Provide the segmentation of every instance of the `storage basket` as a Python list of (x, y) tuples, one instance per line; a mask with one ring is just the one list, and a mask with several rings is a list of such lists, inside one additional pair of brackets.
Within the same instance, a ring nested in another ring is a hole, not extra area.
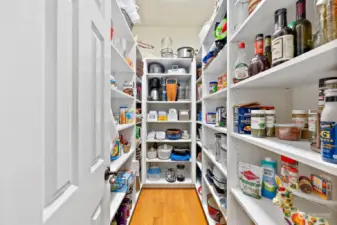
[(147, 176), (150, 181), (158, 181), (160, 179), (161, 175), (161, 169), (158, 167), (151, 167), (151, 168), (147, 170)]

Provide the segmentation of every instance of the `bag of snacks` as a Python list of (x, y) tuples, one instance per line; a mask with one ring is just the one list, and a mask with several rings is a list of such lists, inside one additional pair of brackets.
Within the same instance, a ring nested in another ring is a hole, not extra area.
[(239, 162), (239, 166), (238, 170), (239, 174), (239, 178), (240, 188), (244, 194), (259, 199), (261, 198), (262, 180), (263, 172), (263, 168), (258, 166), (253, 165), (242, 162)]

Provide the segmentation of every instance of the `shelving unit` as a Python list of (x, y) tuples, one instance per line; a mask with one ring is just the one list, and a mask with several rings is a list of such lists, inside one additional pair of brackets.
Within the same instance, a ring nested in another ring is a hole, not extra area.
[[(202, 166), (201, 164), (203, 193), (201, 200), (205, 213), (210, 224), (215, 223), (208, 215), (206, 194), (211, 194), (219, 205), (217, 194), (212, 185), (205, 179), (205, 174), (210, 164), (220, 170), (227, 178), (227, 216), (227, 223), (231, 225), (244, 225), (248, 224), (263, 225), (276, 225), (285, 224), (281, 209), (274, 205), (271, 200), (265, 198), (255, 199), (244, 194), (239, 187), (238, 168), (238, 163), (243, 162), (260, 166), (262, 158), (270, 157), (276, 161), (280, 168), (280, 156), (286, 156), (298, 161), (300, 174), (307, 176), (314, 174), (328, 176), (333, 184), (333, 199), (328, 201), (313, 194), (306, 194), (299, 190), (294, 190), (295, 205), (305, 212), (328, 214), (328, 220), (330, 224), (337, 224), (336, 204), (337, 200), (337, 165), (325, 162), (321, 158), (320, 154), (311, 150), (309, 142), (305, 140), (297, 141), (283, 141), (276, 138), (255, 138), (250, 135), (246, 135), (235, 133), (234, 124), (233, 106), (241, 103), (252, 102), (275, 106), (277, 123), (291, 123), (291, 110), (296, 109), (317, 109), (318, 89), (318, 80), (327, 77), (337, 77), (337, 40), (332, 41), (275, 67), (269, 69), (238, 83), (233, 83), (234, 71), (234, 65), (238, 55), (238, 42), (245, 42), (245, 51), (248, 61), (254, 57), (254, 41), (257, 34), (271, 35), (274, 31), (274, 12), (282, 7), (287, 9), (288, 23), (295, 19), (296, 1), (290, 0), (277, 1), (273, 0), (262, 0), (251, 14), (240, 25), (237, 17), (242, 9), (239, 0), (230, 0), (222, 2), (211, 27), (204, 40), (201, 41), (201, 50), (198, 55), (198, 63), (207, 54), (214, 42), (212, 34), (215, 22), (220, 21), (227, 11), (227, 44), (204, 70), (197, 81), (202, 83), (202, 98), (195, 101), (196, 106), (198, 111), (202, 111), (202, 121), (197, 121), (197, 126), (202, 128), (202, 139), (196, 143), (202, 150)], [(227, 133), (227, 163), (219, 164), (214, 155), (214, 133)], [(227, 114), (227, 128), (217, 127), (211, 124), (207, 124), (204, 118), (207, 112), (214, 112), (217, 106), (226, 106)], [(223, 73), (227, 73), (227, 87), (209, 95), (208, 88), (209, 82), (214, 80)], [(312, 23), (314, 34), (317, 29), (315, 19), (315, 13), (314, 4), (307, 2), (307, 17)]]
[[(142, 110), (144, 121), (142, 128), (142, 177), (144, 177), (143, 184), (144, 188), (193, 188), (196, 183), (195, 167), (196, 169), (195, 152), (195, 107), (192, 103), (192, 99), (195, 99), (195, 93), (191, 90), (195, 85), (196, 68), (195, 61), (191, 59), (181, 58), (150, 58), (144, 60), (144, 76), (142, 82), (142, 99), (145, 104), (142, 104)], [(185, 85), (189, 86), (190, 94), (189, 92), (190, 99), (174, 101), (154, 101), (148, 100), (149, 92), (149, 81), (154, 78), (174, 78)], [(191, 151), (191, 157), (190, 161), (178, 161), (155, 159), (147, 159), (147, 151), (154, 143), (171, 145), (175, 147), (188, 147)], [(152, 121), (145, 119), (150, 110), (155, 111), (163, 110), (167, 112), (172, 108), (175, 108), (179, 114), (179, 110), (184, 109), (190, 110), (190, 120), (185, 120), (171, 121)], [(187, 130), (190, 136), (190, 139), (185, 139), (171, 140), (167, 139), (161, 140), (146, 138), (149, 131), (165, 131), (170, 128), (174, 128), (182, 130)], [(185, 181), (183, 182), (176, 181), (172, 183), (168, 182), (165, 178), (166, 168), (176, 168), (177, 164), (185, 164)], [(148, 73), (148, 65), (155, 62), (162, 64), (166, 70), (172, 68), (172, 65), (179, 65), (180, 69), (182, 66), (187, 72), (186, 74), (162, 73)], [(153, 163), (161, 168), (161, 179), (157, 181), (152, 181), (147, 178), (147, 171)]]
[[(111, 48), (111, 55), (105, 58), (109, 58), (111, 66), (111, 75), (115, 78), (116, 86), (118, 87), (111, 87), (111, 116), (112, 120), (111, 129), (111, 148), (113, 148), (115, 138), (122, 134), (125, 139), (131, 144), (130, 152), (121, 154), (118, 158), (110, 163), (110, 169), (112, 172), (116, 172), (120, 170), (130, 170), (132, 162), (136, 160), (135, 157), (136, 148), (141, 144), (140, 140), (136, 141), (136, 125), (140, 125), (134, 121), (132, 124), (118, 124), (118, 121), (115, 121), (113, 114), (119, 113), (119, 107), (124, 106), (134, 109), (133, 119), (136, 120), (136, 112), (135, 114), (136, 105), (141, 103), (141, 100), (137, 99), (137, 91), (134, 87), (132, 95), (127, 94), (122, 91), (124, 81), (136, 84), (141, 83), (141, 79), (136, 74), (136, 69), (137, 61), (141, 60), (142, 57), (139, 53), (138, 47), (131, 31), (116, 1), (112, 0), (111, 3), (111, 21), (114, 31), (112, 40), (110, 42)], [(126, 195), (126, 193), (118, 192), (110, 192), (110, 220), (112, 220)], [(127, 224), (129, 224), (137, 201), (140, 193), (140, 191), (136, 191), (135, 181), (133, 185), (132, 199), (133, 205)], [(128, 57), (133, 64), (131, 67), (125, 58)], [(122, 39), (125, 41), (125, 46), (120, 46)], [(110, 189), (110, 185), (107, 181), (108, 188)]]

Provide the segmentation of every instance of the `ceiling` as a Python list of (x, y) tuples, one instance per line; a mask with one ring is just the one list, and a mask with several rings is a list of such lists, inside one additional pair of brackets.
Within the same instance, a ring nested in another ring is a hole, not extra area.
[(136, 0), (136, 2), (139, 7), (139, 12), (141, 20), (141, 24), (137, 24), (137, 26), (177, 26), (181, 27), (190, 26), (202, 26), (211, 17), (216, 0)]

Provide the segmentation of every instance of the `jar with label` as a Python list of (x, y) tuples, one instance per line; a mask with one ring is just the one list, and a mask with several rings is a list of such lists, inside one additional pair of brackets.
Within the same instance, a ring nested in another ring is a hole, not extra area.
[(308, 119), (308, 129), (311, 135), (310, 139), (308, 140), (310, 140), (312, 144), (316, 142), (316, 131), (317, 115), (317, 111), (319, 110), (309, 110)]
[(266, 119), (265, 110), (252, 110), (251, 113), (251, 135), (254, 137), (259, 137), (261, 138), (266, 136)]
[(333, 79), (325, 80), (325, 90), (333, 89), (337, 89), (337, 78)]
[(218, 91), (218, 85), (217, 81), (210, 81), (209, 86), (209, 92), (210, 94), (215, 93)]
[(278, 65), (291, 59), (294, 58), (294, 31), (290, 28), (287, 25), (287, 9), (283, 8), (278, 10), (275, 13), (275, 31), (273, 35), (272, 36), (272, 65), (273, 67)]
[[(324, 93), (326, 89), (326, 82), (330, 81), (331, 80), (336, 80), (337, 82), (337, 77), (330, 77), (328, 78), (323, 78), (319, 80), (319, 92), (318, 105), (318, 109), (322, 111), (324, 108), (325, 97)], [(328, 83), (328, 85), (329, 87), (334, 85), (334, 82), (330, 82), (332, 83)]]
[(298, 125), (302, 128), (308, 128), (308, 111), (306, 110), (292, 110), (292, 123)]
[(281, 168), (280, 177), (284, 183), (290, 186), (291, 187), (296, 189), (298, 185), (298, 173), (299, 175), (298, 168), (298, 163), (297, 161), (287, 157), (283, 156), (281, 156)]
[(274, 137), (275, 135), (275, 110), (267, 110), (265, 111), (266, 117), (266, 136), (269, 137)]
[(321, 130), (320, 134), (321, 140), (321, 149), (322, 159), (327, 162), (337, 164), (337, 107), (337, 89), (330, 89), (325, 92), (325, 106), (321, 116), (320, 128)]

